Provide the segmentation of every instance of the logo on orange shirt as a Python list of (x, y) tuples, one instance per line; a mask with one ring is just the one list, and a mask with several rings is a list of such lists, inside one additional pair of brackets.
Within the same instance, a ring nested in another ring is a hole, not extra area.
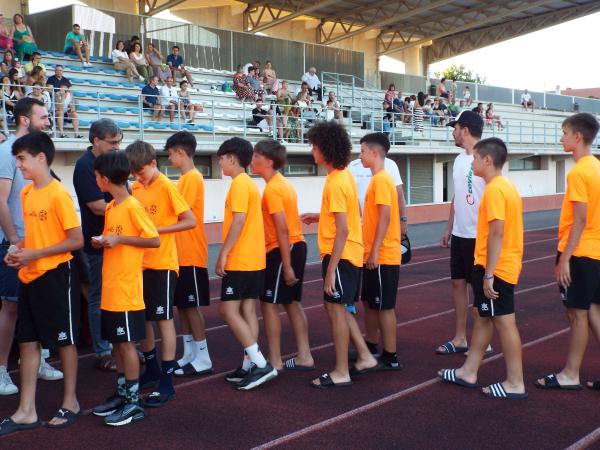
[(158, 208), (156, 204), (152, 204), (145, 207), (145, 208), (148, 213), (149, 214), (153, 215), (157, 214), (157, 212)]

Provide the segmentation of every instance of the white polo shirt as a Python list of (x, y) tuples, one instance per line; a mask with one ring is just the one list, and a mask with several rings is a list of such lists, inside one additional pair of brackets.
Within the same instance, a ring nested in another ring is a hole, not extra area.
[(476, 238), (477, 222), (479, 204), (485, 188), (485, 181), (481, 178), (473, 175), (472, 166), (473, 156), (463, 152), (456, 157), (453, 167), (454, 195), (454, 218), (452, 232), (453, 235), (464, 238)]
[[(348, 167), (355, 179), (357, 187), (358, 198), (359, 200), (361, 212), (362, 214), (367, 189), (372, 177), (371, 170), (363, 166), (360, 158), (354, 159), (356, 160), (351, 161)], [(397, 164), (392, 160), (388, 158), (385, 158), (385, 163), (384, 168), (391, 176), (394, 182), (395, 186), (400, 186), (403, 184)]]

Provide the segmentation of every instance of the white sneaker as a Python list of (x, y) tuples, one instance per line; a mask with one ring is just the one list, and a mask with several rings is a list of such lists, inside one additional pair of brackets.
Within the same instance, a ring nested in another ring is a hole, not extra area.
[(56, 369), (49, 364), (46, 360), (42, 358), (40, 364), (38, 375), (38, 379), (50, 381), (58, 380), (63, 379), (63, 374), (60, 370)]
[(18, 388), (13, 382), (5, 366), (0, 366), (0, 395), (12, 395), (18, 393)]
[(138, 77), (140, 81), (144, 81), (145, 80), (143, 76), (139, 75), (141, 76)]

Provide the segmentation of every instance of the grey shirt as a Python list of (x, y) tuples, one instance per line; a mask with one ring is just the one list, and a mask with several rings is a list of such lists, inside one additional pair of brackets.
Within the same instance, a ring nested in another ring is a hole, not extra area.
[[(8, 206), (15, 229), (20, 238), (24, 238), (24, 223), (22, 213), (22, 208), (20, 194), (21, 190), (27, 183), (22, 174), (21, 170), (17, 169), (16, 164), (16, 159), (12, 154), (12, 145), (17, 139), (15, 135), (11, 135), (0, 146), (0, 178), (12, 180), (12, 184), (8, 199)], [(7, 239), (3, 231), (0, 227), (0, 239)]]

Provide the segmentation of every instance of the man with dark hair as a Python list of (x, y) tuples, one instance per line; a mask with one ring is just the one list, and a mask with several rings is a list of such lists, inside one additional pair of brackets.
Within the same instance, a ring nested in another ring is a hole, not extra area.
[[(560, 289), (570, 327), (569, 345), (565, 365), (560, 372), (552, 373), (536, 381), (536, 386), (540, 388), (562, 390), (581, 389), (580, 378), (580, 371), (588, 341), (590, 328), (597, 339), (600, 338), (600, 163), (592, 151), (592, 146), (599, 129), (598, 121), (592, 114), (580, 113), (571, 116), (564, 120), (561, 141), (564, 151), (573, 155), (575, 164), (567, 176), (567, 187), (560, 214), (558, 252), (554, 274)], [(600, 379), (592, 383), (588, 382), (587, 386), (596, 390), (600, 390)]]
[(135, 43), (141, 43), (140, 37), (135, 35), (131, 37), (131, 39), (124, 42), (124, 51), (128, 54), (131, 52)]
[(82, 32), (79, 24), (73, 24), (72, 30), (66, 35), (65, 39), (64, 54), (75, 54), (79, 59), (84, 67), (91, 67), (90, 58), (90, 50), (89, 45)]
[(506, 379), (483, 388), (482, 393), (490, 398), (521, 399), (529, 397), (524, 387), (521, 341), (515, 318), (514, 293), (522, 267), (523, 245), (523, 229), (522, 200), (515, 185), (502, 175), (502, 168), (507, 158), (507, 149), (503, 141), (497, 138), (489, 138), (474, 144), (473, 172), (485, 180), (486, 184), (478, 212), (477, 229), (472, 280), (474, 299), (475, 320), (470, 351), (464, 364), (457, 369), (441, 369), (437, 376), (446, 382), (469, 388), (476, 388), (480, 386), (477, 382), (480, 365), (493, 336), (494, 329), (498, 330), (506, 365)]
[(190, 85), (190, 87), (193, 87), (193, 79), (191, 73), (185, 68), (182, 57), (179, 53), (180, 50), (178, 46), (173, 46), (171, 54), (167, 56), (167, 64), (170, 69), (172, 74), (173, 80), (177, 80), (177, 72), (179, 72), (182, 76), (186, 78)]
[(465, 110), (446, 125), (454, 128), (453, 133), (455, 145), (466, 150), (455, 158), (453, 166), (454, 196), (452, 202), (447, 226), (441, 238), (441, 246), (446, 248), (450, 245), (451, 252), (450, 259), (450, 268), (452, 283), (452, 294), (455, 310), (455, 334), (453, 338), (437, 348), (436, 353), (444, 355), (448, 354), (463, 353), (468, 352), (467, 335), (467, 322), (469, 298), (469, 288), (474, 254), (477, 219), (479, 204), (485, 185), (484, 180), (474, 175), (472, 167), (474, 146), (480, 140), (483, 130), (483, 119), (478, 114), (471, 111)]
[(100, 370), (111, 371), (116, 370), (116, 363), (112, 356), (110, 343), (102, 338), (101, 333), (100, 304), (101, 299), (103, 250), (92, 246), (91, 238), (102, 234), (106, 205), (111, 199), (109, 195), (101, 192), (95, 180), (94, 167), (94, 161), (99, 155), (119, 150), (119, 146), (122, 139), (122, 133), (119, 127), (110, 119), (105, 118), (92, 123), (89, 132), (90, 145), (76, 163), (73, 175), (73, 182), (80, 209), (84, 239), (84, 251), (89, 269), (90, 284), (88, 294), (88, 317), (93, 346), (96, 357), (95, 367)]
[[(3, 260), (10, 246), (16, 245), (24, 239), (24, 226), (20, 193), (26, 183), (21, 171), (17, 169), (17, 162), (12, 153), (12, 145), (17, 139), (34, 131), (43, 131), (48, 129), (50, 125), (48, 112), (42, 101), (31, 98), (24, 98), (15, 103), (14, 113), (16, 128), (15, 134), (8, 137), (0, 146), (0, 261)], [(10, 395), (18, 392), (18, 388), (12, 381), (7, 371), (7, 363), (14, 336), (17, 315), (18, 279), (16, 270), (0, 263), (0, 299), (2, 303), (0, 310), (0, 395)], [(40, 363), (39, 377), (43, 379), (52, 380), (62, 379), (63, 374), (49, 365), (42, 356)]]
[(157, 86), (158, 82), (158, 77), (152, 76), (149, 80), (148, 84), (142, 88), (141, 95), (142, 93), (142, 99), (145, 111), (151, 111), (151, 120), (155, 120), (160, 121), (162, 117), (163, 113), (163, 108), (161, 100), (160, 91)]
[(46, 73), (46, 69), (45, 65), (41, 63), (41, 54), (37, 51), (32, 54), (29, 62), (24, 65), (24, 69), (27, 74), (29, 74), (33, 71), (34, 67), (40, 67), (44, 73)]

